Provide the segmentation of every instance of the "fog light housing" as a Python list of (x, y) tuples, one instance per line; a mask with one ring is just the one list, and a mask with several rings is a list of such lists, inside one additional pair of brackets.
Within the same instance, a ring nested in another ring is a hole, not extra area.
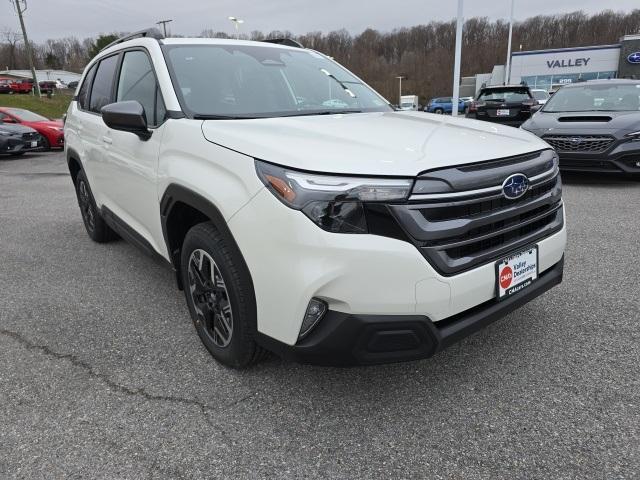
[(328, 308), (326, 302), (316, 298), (312, 298), (307, 307), (300, 331), (298, 339), (302, 339), (314, 328), (327, 312)]

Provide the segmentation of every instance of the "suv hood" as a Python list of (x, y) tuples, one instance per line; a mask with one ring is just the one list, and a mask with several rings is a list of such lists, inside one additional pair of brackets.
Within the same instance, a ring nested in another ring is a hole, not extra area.
[(538, 135), (549, 134), (609, 134), (616, 135), (640, 130), (640, 112), (634, 111), (619, 112), (614, 111), (570, 112), (550, 112), (538, 111), (521, 127)]
[(253, 157), (281, 165), (305, 170), (345, 174), (414, 176), (426, 170), (524, 154), (549, 147), (545, 142), (525, 131), (479, 121), (418, 112), (385, 112), (373, 113), (324, 115), (241, 120), (207, 120), (202, 123), (203, 134), (208, 141)]

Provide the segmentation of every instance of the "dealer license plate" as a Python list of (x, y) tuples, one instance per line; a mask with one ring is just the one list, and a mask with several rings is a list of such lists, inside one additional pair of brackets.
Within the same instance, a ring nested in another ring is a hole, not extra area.
[(508, 109), (497, 109), (497, 116), (509, 116), (510, 114), (510, 110)]
[(496, 262), (496, 276), (498, 299), (503, 299), (528, 287), (538, 278), (538, 247), (534, 246)]
[(31, 146), (32, 148), (37, 147), (38, 143), (37, 141), (31, 141)]

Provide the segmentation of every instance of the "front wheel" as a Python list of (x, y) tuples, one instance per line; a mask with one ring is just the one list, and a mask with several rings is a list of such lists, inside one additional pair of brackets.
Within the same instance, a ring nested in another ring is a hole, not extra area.
[(186, 299), (195, 328), (204, 345), (214, 358), (225, 365), (235, 368), (244, 368), (258, 361), (265, 353), (263, 349), (257, 345), (254, 339), (256, 328), (256, 309), (255, 296), (251, 279), (247, 268), (232, 240), (222, 233), (210, 221), (193, 226), (186, 234), (181, 253), (180, 268)]
[(444, 112), (444, 110), (440, 108), (436, 108), (434, 111), (435, 114), (443, 114)]

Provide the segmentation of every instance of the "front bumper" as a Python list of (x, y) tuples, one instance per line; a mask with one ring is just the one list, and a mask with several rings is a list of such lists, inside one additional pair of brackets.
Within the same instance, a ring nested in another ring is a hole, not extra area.
[(365, 365), (417, 360), (427, 358), (494, 322), (562, 282), (564, 257), (556, 265), (541, 274), (537, 281), (527, 288), (502, 301), (489, 300), (469, 310), (439, 322), (434, 322), (424, 315), (361, 315), (330, 311), (311, 334), (292, 346), (259, 333), (257, 340), (266, 348), (277, 353), (284, 358), (302, 363), (339, 366)]
[(31, 147), (31, 141), (26, 141), (19, 137), (10, 137), (0, 144), (0, 154), (15, 154), (25, 152), (36, 151), (42, 149), (42, 141), (40, 137), (32, 139), (36, 142), (36, 146)]
[(608, 155), (606, 154), (589, 154), (569, 153), (559, 152), (560, 164), (560, 170), (565, 171), (608, 173), (627, 174), (640, 174), (640, 150), (633, 152), (620, 152)]
[[(229, 220), (228, 225), (249, 268), (255, 293), (257, 312), (257, 329), (261, 338), (267, 337), (289, 346), (297, 345), (301, 324), (310, 299), (316, 297), (326, 302), (330, 310), (350, 317), (382, 316), (401, 320), (411, 317), (427, 318), (433, 323), (448, 322), (495, 298), (496, 273), (493, 261), (450, 276), (440, 275), (415, 246), (407, 241), (371, 234), (356, 235), (329, 233), (319, 228), (302, 213), (288, 208), (263, 188), (255, 197)], [(535, 242), (538, 246), (540, 275), (552, 268), (562, 259), (566, 242), (566, 226), (562, 230)], [(335, 313), (320, 322), (317, 328)]]
[(526, 129), (544, 140), (548, 137), (560, 136), (565, 137), (573, 135), (577, 137), (596, 135), (611, 137), (614, 141), (602, 151), (592, 151), (586, 150), (566, 151), (556, 147), (556, 152), (559, 157), (559, 166), (562, 171), (590, 172), (599, 173), (640, 174), (640, 140), (633, 141), (620, 136), (619, 132), (612, 132), (608, 130), (582, 130), (577, 132), (566, 129), (562, 130), (558, 129), (551, 133), (546, 130)]

